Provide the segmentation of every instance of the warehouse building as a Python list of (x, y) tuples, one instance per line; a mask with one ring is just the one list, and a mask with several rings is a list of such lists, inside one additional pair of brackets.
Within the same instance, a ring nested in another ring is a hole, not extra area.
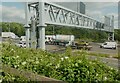
[(13, 39), (20, 38), (12, 32), (2, 32), (2, 38), (11, 38)]

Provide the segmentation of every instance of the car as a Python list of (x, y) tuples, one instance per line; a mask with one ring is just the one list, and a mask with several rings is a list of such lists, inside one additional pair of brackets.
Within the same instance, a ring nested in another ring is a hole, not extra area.
[(20, 42), (15, 44), (16, 46), (26, 48), (26, 42)]
[(107, 48), (116, 49), (117, 47), (117, 43), (115, 42), (105, 42), (99, 46), (101, 47), (99, 48)]

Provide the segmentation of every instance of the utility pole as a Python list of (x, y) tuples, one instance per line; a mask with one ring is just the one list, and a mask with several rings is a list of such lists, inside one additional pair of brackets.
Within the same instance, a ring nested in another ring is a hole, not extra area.
[(10, 22), (8, 22), (8, 32), (10, 32)]
[(53, 36), (54, 34), (54, 26), (56, 25), (53, 25)]

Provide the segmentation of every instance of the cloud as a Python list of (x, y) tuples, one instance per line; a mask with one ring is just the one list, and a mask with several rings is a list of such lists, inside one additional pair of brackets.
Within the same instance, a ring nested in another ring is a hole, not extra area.
[(97, 20), (104, 22), (104, 16), (109, 16), (113, 15), (114, 17), (114, 23), (115, 27), (118, 27), (118, 15), (117, 11), (118, 5), (117, 4), (119, 3), (114, 2), (116, 3), (106, 2), (98, 2), (100, 3), (96, 2), (88, 2), (84, 3), (86, 4), (86, 14), (96, 19)]
[(0, 0), (3, 2), (27, 2), (34, 1), (32, 2), (39, 1), (44, 1), (57, 2), (71, 2), (69, 1), (73, 2), (77, 2), (79, 1), (86, 2), (119, 2), (119, 0)]
[[(109, 2), (85, 2), (86, 6), (86, 10), (87, 14), (88, 15), (99, 21), (103, 21), (104, 20), (103, 17), (105, 15), (114, 15), (115, 19), (115, 26), (119, 25), (117, 24), (118, 22), (118, 16), (116, 12), (108, 13), (110, 12), (105, 13), (101, 10), (105, 10), (108, 11), (106, 9), (108, 8), (109, 10), (109, 7), (115, 7), (113, 6), (117, 7), (116, 2), (113, 3)], [(16, 7), (16, 5), (12, 7), (8, 7), (3, 5), (0, 5), (0, 12), (3, 12), (1, 13), (0, 13), (0, 17), (2, 14), (2, 20), (5, 21), (11, 21), (24, 23), (24, 19), (25, 17), (24, 13), (24, 9), (20, 9)], [(74, 5), (71, 6), (74, 7)], [(112, 9), (111, 10), (112, 12)]]
[(104, 9), (105, 7), (116, 6), (119, 4), (116, 2), (85, 2), (86, 6), (87, 9), (92, 10)]
[[(4, 5), (0, 6), (0, 9), (2, 9), (2, 10), (0, 10), (0, 12), (2, 12), (2, 21), (7, 21), (8, 22), (8, 21), (11, 22), (11, 21), (14, 21), (14, 22), (20, 22), (20, 23), (24, 23), (24, 18), (25, 18), (24, 9), (18, 9), (17, 7), (7, 7), (7, 6), (3, 6)], [(3, 7), (1, 8), (1, 7)]]

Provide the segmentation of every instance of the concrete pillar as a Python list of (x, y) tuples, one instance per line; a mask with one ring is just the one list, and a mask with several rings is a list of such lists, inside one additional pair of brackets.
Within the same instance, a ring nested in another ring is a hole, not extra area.
[(36, 40), (36, 23), (34, 17), (31, 22), (31, 48), (36, 48), (37, 41)]
[(39, 45), (38, 43), (39, 47), (40, 48), (44, 50), (45, 50), (45, 27), (39, 27)]
[(29, 47), (29, 42), (30, 44), (29, 40), (30, 36), (30, 32), (29, 19), (29, 13), (28, 2), (25, 2), (25, 27), (24, 25), (25, 29), (26, 41), (26, 47)]
[(29, 38), (30, 40), (30, 28), (26, 28), (26, 33), (25, 31), (26, 37), (26, 47), (29, 48), (30, 47), (29, 42), (30, 44)]
[(40, 48), (44, 50), (45, 50), (45, 13), (44, 6), (44, 2), (40, 1), (42, 2), (39, 2), (39, 7), (38, 5), (39, 11), (39, 18), (38, 16), (39, 20), (39, 24), (38, 27), (39, 37), (38, 48)]
[(114, 31), (112, 34), (112, 41), (114, 41)]
[(108, 41), (114, 41), (114, 32), (109, 32), (108, 35)]

